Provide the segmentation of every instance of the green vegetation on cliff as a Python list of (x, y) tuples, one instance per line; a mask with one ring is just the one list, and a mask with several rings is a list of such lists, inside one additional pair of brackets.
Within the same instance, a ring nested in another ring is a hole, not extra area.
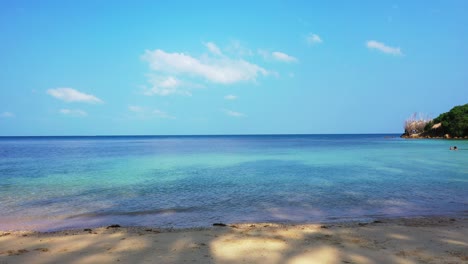
[(449, 111), (440, 115), (436, 118), (426, 124), (424, 130), (426, 132), (430, 132), (435, 124), (441, 124), (440, 128), (438, 128), (438, 134), (443, 135), (448, 134), (452, 137), (464, 137), (468, 136), (468, 104), (464, 104), (466, 105), (456, 106)]

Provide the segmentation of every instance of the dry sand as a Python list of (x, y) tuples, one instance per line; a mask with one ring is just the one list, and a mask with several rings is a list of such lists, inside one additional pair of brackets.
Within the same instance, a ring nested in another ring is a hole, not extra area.
[(0, 264), (15, 263), (176, 263), (400, 263), (468, 263), (468, 219), (432, 218), (421, 218), (417, 219), (406, 219), (384, 220), (371, 223), (355, 223), (315, 225), (242, 224), (201, 229), (162, 230), (147, 228), (99, 228), (86, 231), (64, 231), (52, 233), (18, 232), (10, 232), (0, 231)]

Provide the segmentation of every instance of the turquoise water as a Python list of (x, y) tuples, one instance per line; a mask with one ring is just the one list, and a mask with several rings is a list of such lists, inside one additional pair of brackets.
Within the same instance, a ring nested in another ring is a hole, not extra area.
[[(215, 222), (322, 222), (409, 216), (448, 215), (459, 216), (468, 214), (468, 141), (428, 140), (406, 140), (386, 135), (280, 135), (274, 136), (184, 136), (160, 137), (0, 137), (0, 230), (19, 229), (31, 229), (45, 231), (116, 224), (135, 226), (178, 227), (208, 226)], [(459, 151), (450, 151), (449, 146), (457, 144)]]

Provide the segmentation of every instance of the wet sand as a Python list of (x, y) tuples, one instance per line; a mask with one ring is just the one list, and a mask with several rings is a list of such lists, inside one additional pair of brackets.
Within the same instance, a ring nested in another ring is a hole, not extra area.
[(237, 224), (209, 228), (165, 230), (154, 228), (111, 227), (43, 233), (26, 231), (0, 231), (0, 264), (19, 263), (197, 263), (468, 263), (468, 218), (459, 218), (432, 217), (428, 218), (396, 219), (375, 221), (370, 223), (340, 223), (326, 224), (284, 225), (267, 223)]

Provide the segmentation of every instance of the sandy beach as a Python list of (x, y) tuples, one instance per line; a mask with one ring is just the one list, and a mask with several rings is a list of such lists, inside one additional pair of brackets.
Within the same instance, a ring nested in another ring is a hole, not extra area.
[(237, 224), (209, 228), (164, 230), (155, 228), (110, 227), (43, 233), (27, 231), (0, 231), (0, 263), (187, 263), (414, 263), (468, 263), (468, 218), (440, 218), (423, 218), (383, 220), (366, 223), (360, 222), (326, 224), (284, 225), (267, 223)]

